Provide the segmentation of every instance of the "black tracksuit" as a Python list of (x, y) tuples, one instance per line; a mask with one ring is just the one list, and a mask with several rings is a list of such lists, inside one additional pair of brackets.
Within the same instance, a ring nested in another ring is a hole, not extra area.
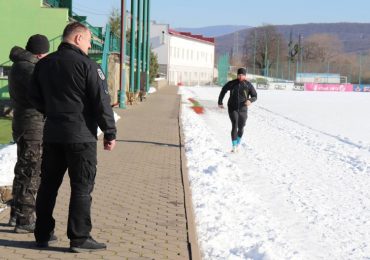
[(62, 43), (57, 51), (47, 56), (37, 63), (34, 73), (30, 96), (35, 107), (46, 116), (44, 131), (44, 153), (41, 170), (41, 182), (37, 197), (36, 210), (37, 215), (35, 237), (37, 241), (48, 241), (54, 231), (55, 223), (52, 213), (55, 205), (57, 193), (67, 169), (70, 177), (71, 193), (69, 211), (67, 235), (71, 241), (82, 242), (90, 237), (91, 225), (90, 211), (91, 205), (91, 193), (93, 189), (96, 172), (97, 156), (96, 152), (97, 130), (98, 125), (103, 132), (105, 140), (115, 140), (116, 130), (115, 123), (106, 81), (100, 67), (77, 47), (67, 43)]
[(247, 100), (254, 102), (257, 100), (257, 93), (255, 89), (251, 83), (245, 80), (240, 82), (237, 78), (234, 80), (230, 81), (224, 85), (219, 95), (218, 104), (221, 105), (223, 104), (223, 99), (227, 91), (230, 91), (230, 96), (228, 102), (228, 111), (230, 119), (232, 123), (232, 128), (231, 135), (232, 141), (237, 140), (237, 137), (241, 138), (243, 134), (244, 127), (248, 116), (248, 108), (246, 104), (245, 104)]

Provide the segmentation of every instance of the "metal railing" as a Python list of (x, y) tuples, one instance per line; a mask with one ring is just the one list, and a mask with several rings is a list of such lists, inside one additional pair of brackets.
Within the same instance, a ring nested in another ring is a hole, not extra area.
[(61, 4), (60, 0), (43, 0), (43, 3), (48, 5), (52, 7), (58, 7), (56, 8), (63, 7)]
[(94, 35), (100, 39), (102, 39), (103, 38), (102, 27), (95, 27), (91, 25), (91, 24), (86, 21), (86, 16), (81, 16), (77, 14), (72, 11), (72, 18), (81, 23), (85, 25), (91, 32)]

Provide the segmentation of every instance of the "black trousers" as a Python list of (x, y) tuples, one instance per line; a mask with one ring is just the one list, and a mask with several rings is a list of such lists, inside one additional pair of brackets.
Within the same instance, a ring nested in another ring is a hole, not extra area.
[(229, 117), (231, 121), (232, 125), (231, 136), (232, 141), (237, 139), (237, 137), (240, 137), (240, 139), (243, 135), (244, 129), (248, 115), (248, 111), (246, 107), (242, 107), (241, 109), (228, 109)]
[(69, 207), (69, 211), (67, 233), (68, 238), (73, 241), (82, 242), (90, 237), (90, 233), (92, 228), (90, 211), (92, 198), (91, 193), (94, 187), (96, 173), (97, 157), (96, 142), (91, 143), (44, 143), (43, 148), (43, 156), (41, 168), (41, 183), (38, 192), (36, 203), (36, 224), (35, 235), (36, 241), (48, 241), (54, 232), (55, 225), (55, 221), (53, 217), (53, 212), (59, 187), (60, 186), (67, 168), (70, 179), (71, 193)]

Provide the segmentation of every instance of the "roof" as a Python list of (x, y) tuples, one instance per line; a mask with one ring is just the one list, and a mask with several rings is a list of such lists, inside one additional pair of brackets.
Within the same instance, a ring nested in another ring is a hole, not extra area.
[(177, 36), (180, 36), (191, 39), (191, 40), (195, 40), (204, 42), (214, 44), (215, 42), (215, 38), (211, 37), (205, 37), (201, 35), (193, 34), (189, 32), (182, 32), (176, 31), (172, 29), (169, 29), (168, 32), (169, 34)]

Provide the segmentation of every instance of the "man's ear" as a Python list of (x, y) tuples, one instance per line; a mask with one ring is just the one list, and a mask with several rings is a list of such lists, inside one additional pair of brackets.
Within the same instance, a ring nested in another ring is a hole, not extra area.
[(76, 34), (74, 37), (74, 43), (77, 44), (80, 42), (81, 35), (80, 34)]

